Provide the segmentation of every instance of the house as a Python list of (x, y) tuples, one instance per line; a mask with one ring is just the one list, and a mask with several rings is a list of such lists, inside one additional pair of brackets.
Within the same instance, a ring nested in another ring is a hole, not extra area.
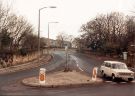
[(48, 42), (48, 38), (46, 38), (44, 39), (46, 43), (46, 47), (48, 47), (49, 44), (51, 48), (52, 47), (63, 48), (66, 46), (68, 46), (70, 49), (72, 46), (72, 44), (68, 41), (63, 41), (51, 39), (50, 38)]

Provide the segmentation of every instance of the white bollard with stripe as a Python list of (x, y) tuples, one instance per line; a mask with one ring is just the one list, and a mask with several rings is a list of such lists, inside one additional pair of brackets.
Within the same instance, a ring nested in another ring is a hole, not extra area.
[(97, 75), (98, 67), (94, 67), (92, 73), (92, 80), (95, 81), (97, 80)]
[(44, 68), (40, 68), (39, 77), (39, 83), (41, 84), (45, 84), (46, 78), (46, 69)]

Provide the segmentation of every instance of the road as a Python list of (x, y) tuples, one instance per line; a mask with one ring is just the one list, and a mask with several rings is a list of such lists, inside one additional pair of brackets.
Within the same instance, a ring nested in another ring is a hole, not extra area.
[[(93, 85), (85, 86), (86, 87), (65, 88), (56, 88), (52, 89), (46, 88), (47, 89), (42, 88), (38, 88), (24, 87), (20, 88), (19, 84), (18, 86), (16, 85), (12, 86), (12, 89), (5, 89), (3, 90), (6, 90), (4, 95), (6, 94), (7, 95), (30, 95), (47, 96), (134, 96), (135, 92), (134, 89), (135, 91), (135, 85), (133, 84), (116, 84), (114, 85), (110, 84), (106, 84), (102, 83), (104, 84)], [(8, 90), (9, 90), (10, 90), (9, 92)], [(7, 90), (8, 92), (7, 94)]]
[(26, 70), (21, 71), (13, 73), (6, 74), (4, 75), (0, 75), (0, 86), (4, 85), (8, 85), (8, 83), (13, 83), (24, 78), (26, 78), (30, 76), (38, 76), (39, 72), (39, 69), (42, 67), (47, 69), (47, 72), (52, 72), (57, 69), (60, 65), (61, 64), (65, 61), (64, 55), (63, 54), (65, 53), (61, 52), (62, 53), (56, 52), (57, 53), (53, 54), (53, 58), (54, 57), (52, 61), (47, 64), (41, 66), (37, 68)]
[[(23, 78), (31, 76), (38, 75), (39, 68), (35, 68), (30, 70), (17, 72), (18, 73), (13, 73), (5, 75), (1, 75), (0, 78), (0, 96), (3, 95), (29, 95), (52, 96), (56, 95), (54, 96), (135, 96), (135, 84), (134, 82), (130, 83), (122, 82), (118, 83), (116, 82), (112, 82), (108, 79), (104, 80), (106, 81), (100, 84), (96, 84), (85, 86), (80, 87), (64, 88), (35, 88), (22, 85), (20, 82)], [(96, 60), (79, 53), (74, 52), (70, 52), (68, 60), (68, 64), (70, 68), (76, 69), (81, 71), (85, 71), (87, 73), (91, 75), (92, 70), (95, 66), (99, 67), (101, 63), (100, 61)], [(52, 61), (48, 64), (41, 67), (45, 67), (48, 71), (48, 74), (53, 72), (54, 71), (60, 70), (65, 67), (65, 63), (62, 63), (64, 60), (65, 62), (65, 53), (62, 51), (59, 51), (55, 52), (53, 61)], [(61, 63), (60, 62), (61, 60)]]

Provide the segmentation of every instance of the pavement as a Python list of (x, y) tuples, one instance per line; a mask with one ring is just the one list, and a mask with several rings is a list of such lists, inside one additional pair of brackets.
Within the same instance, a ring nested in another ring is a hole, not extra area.
[(75, 87), (82, 86), (92, 84), (97, 84), (103, 82), (102, 79), (98, 78), (94, 81), (90, 76), (91, 75), (85, 74), (85, 73), (73, 70), (73, 71), (68, 72), (60, 71), (50, 74), (46, 74), (46, 79), (44, 84), (40, 84), (39, 81), (38, 76), (34, 77), (32, 77), (26, 78), (22, 80), (22, 84), (27, 85), (25, 86), (36, 87), (42, 87), (49, 88), (64, 87), (72, 87), (77, 86)]
[(0, 76), (2, 74), (6, 74), (20, 71), (34, 68), (38, 67), (44, 64), (47, 64), (52, 58), (52, 56), (50, 55), (44, 55), (40, 58), (40, 62), (37, 61), (39, 60), (34, 60), (30, 62), (22, 64), (9, 67), (5, 68), (1, 68), (0, 71)]

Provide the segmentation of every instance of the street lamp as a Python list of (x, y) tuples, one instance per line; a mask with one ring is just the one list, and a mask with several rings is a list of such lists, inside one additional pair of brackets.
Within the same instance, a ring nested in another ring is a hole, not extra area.
[(60, 23), (58, 22), (48, 22), (48, 54), (49, 52), (50, 47), (50, 43), (49, 32), (49, 28), (51, 23)]
[(56, 8), (56, 6), (50, 6), (48, 7), (44, 7), (40, 8), (38, 14), (39, 12), (39, 14), (38, 18), (39, 16), (38, 21), (38, 55), (39, 53), (38, 60), (38, 64), (40, 60), (40, 14), (41, 10), (45, 9), (46, 8)]

